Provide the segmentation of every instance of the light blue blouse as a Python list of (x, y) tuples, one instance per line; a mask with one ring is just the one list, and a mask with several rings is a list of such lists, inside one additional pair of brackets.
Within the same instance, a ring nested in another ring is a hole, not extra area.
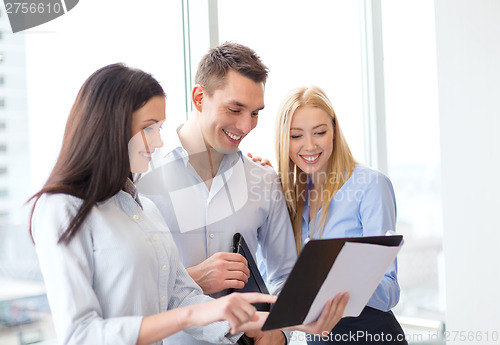
[[(388, 230), (394, 231), (396, 226), (396, 205), (394, 191), (391, 181), (382, 173), (364, 166), (356, 165), (351, 176), (333, 198), (329, 206), (325, 226), (321, 238), (334, 238), (368, 236), (378, 236), (385, 235)], [(397, 278), (397, 261), (395, 260), (388, 270), (367, 304), (369, 306), (384, 311), (392, 309), (399, 301), (400, 290)], [(303, 212), (302, 235), (303, 244), (310, 238), (318, 239), (321, 231), (313, 229), (313, 225), (319, 225), (323, 209), (319, 210), (313, 223), (309, 221), (309, 206), (306, 201)]]
[[(145, 198), (141, 199), (142, 209), (129, 193), (121, 191), (105, 202), (98, 203), (92, 210), (82, 227), (68, 245), (57, 243), (58, 238), (81, 203), (81, 199), (64, 194), (48, 195), (44, 194), (37, 203), (32, 222), (33, 231), (36, 248), (58, 339), (61, 344), (136, 344), (143, 316), (147, 316), (173, 308), (210, 301), (190, 277), (180, 262), (175, 244), (159, 212), (152, 202)], [(194, 337), (220, 343), (232, 343), (239, 335), (230, 339), (225, 337), (229, 330), (227, 322), (218, 322), (204, 327), (192, 327), (186, 331)]]

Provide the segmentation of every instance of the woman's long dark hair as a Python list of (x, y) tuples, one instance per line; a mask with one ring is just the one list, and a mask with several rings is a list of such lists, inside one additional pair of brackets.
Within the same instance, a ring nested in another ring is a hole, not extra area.
[[(131, 173), (128, 150), (128, 143), (131, 138), (132, 113), (141, 107), (154, 96), (165, 96), (163, 89), (151, 75), (140, 70), (130, 68), (122, 64), (112, 64), (97, 70), (86, 80), (79, 92), (70, 113), (66, 126), (61, 150), (56, 163), (47, 181), (41, 190), (32, 196), (29, 201), (35, 200), (31, 213), (31, 220), (38, 199), (45, 193), (50, 194), (62, 193), (81, 198), (83, 202), (67, 227), (59, 238), (59, 243), (68, 244), (75, 235), (96, 203), (110, 198), (121, 190)], [(32, 228), (30, 223), (30, 233), (32, 236)]]

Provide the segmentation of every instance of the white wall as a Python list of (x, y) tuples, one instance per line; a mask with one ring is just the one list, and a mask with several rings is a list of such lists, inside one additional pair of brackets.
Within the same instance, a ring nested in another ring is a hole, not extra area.
[[(437, 67), (438, 72), (442, 175), (444, 242), (446, 269), (447, 309), (447, 331), (465, 333), (449, 333), (448, 344), (490, 344), (495, 333), (500, 338), (500, 151), (500, 0), (436, 0)], [(424, 132), (421, 140), (425, 140)]]

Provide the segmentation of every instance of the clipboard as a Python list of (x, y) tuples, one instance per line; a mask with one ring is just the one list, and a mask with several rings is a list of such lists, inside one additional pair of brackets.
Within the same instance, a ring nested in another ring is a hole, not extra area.
[[(360, 237), (331, 239), (310, 240), (304, 247), (265, 323), (261, 330), (270, 330), (312, 322), (317, 318), (327, 300), (334, 297), (337, 293), (331, 284), (343, 285), (344, 289), (337, 292), (349, 292), (350, 298), (343, 316), (358, 316), (362, 309), (366, 304), (380, 282), (389, 267), (396, 257), (403, 243), (403, 236), (398, 235), (390, 236)], [(350, 306), (357, 306), (355, 310), (346, 315)], [(358, 276), (369, 269), (372, 269), (366, 275)], [(361, 282), (369, 278), (370, 282), (365, 285)]]

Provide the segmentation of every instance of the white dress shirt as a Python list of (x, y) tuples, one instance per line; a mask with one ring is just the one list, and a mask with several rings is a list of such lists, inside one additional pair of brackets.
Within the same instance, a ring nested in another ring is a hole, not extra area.
[[(176, 131), (171, 130), (165, 138), (165, 145), (154, 154), (152, 170), (140, 178), (137, 184), (138, 189), (156, 204), (168, 225), (179, 251), (182, 263), (187, 267), (196, 265), (218, 252), (231, 252), (233, 235), (237, 232), (242, 234), (255, 258), (258, 249), (266, 270), (267, 283), (271, 294), (276, 294), (280, 291), (296, 260), (296, 252), (292, 229), (278, 176), (271, 167), (264, 167), (245, 156), (239, 151), (224, 156), (209, 190), (206, 185), (189, 162), (189, 155), (182, 145)], [(167, 338), (168, 344), (208, 344), (183, 337), (181, 331), (177, 336)]]
[[(170, 233), (156, 207), (147, 198), (142, 198), (140, 205), (129, 194), (121, 190), (117, 195), (104, 202), (99, 203), (94, 207), (78, 232), (68, 245), (57, 243), (61, 231), (65, 230), (72, 216), (81, 204), (81, 199), (63, 194), (43, 195), (37, 203), (32, 222), (34, 239), (58, 339), (61, 344), (136, 344), (143, 316), (147, 316), (177, 307), (206, 302), (210, 300), (193, 281), (179, 261), (177, 250)], [(215, 342), (232, 343), (236, 338), (225, 338), (230, 326), (225, 322), (217, 322), (205, 327), (193, 327), (187, 330), (193, 336)]]

